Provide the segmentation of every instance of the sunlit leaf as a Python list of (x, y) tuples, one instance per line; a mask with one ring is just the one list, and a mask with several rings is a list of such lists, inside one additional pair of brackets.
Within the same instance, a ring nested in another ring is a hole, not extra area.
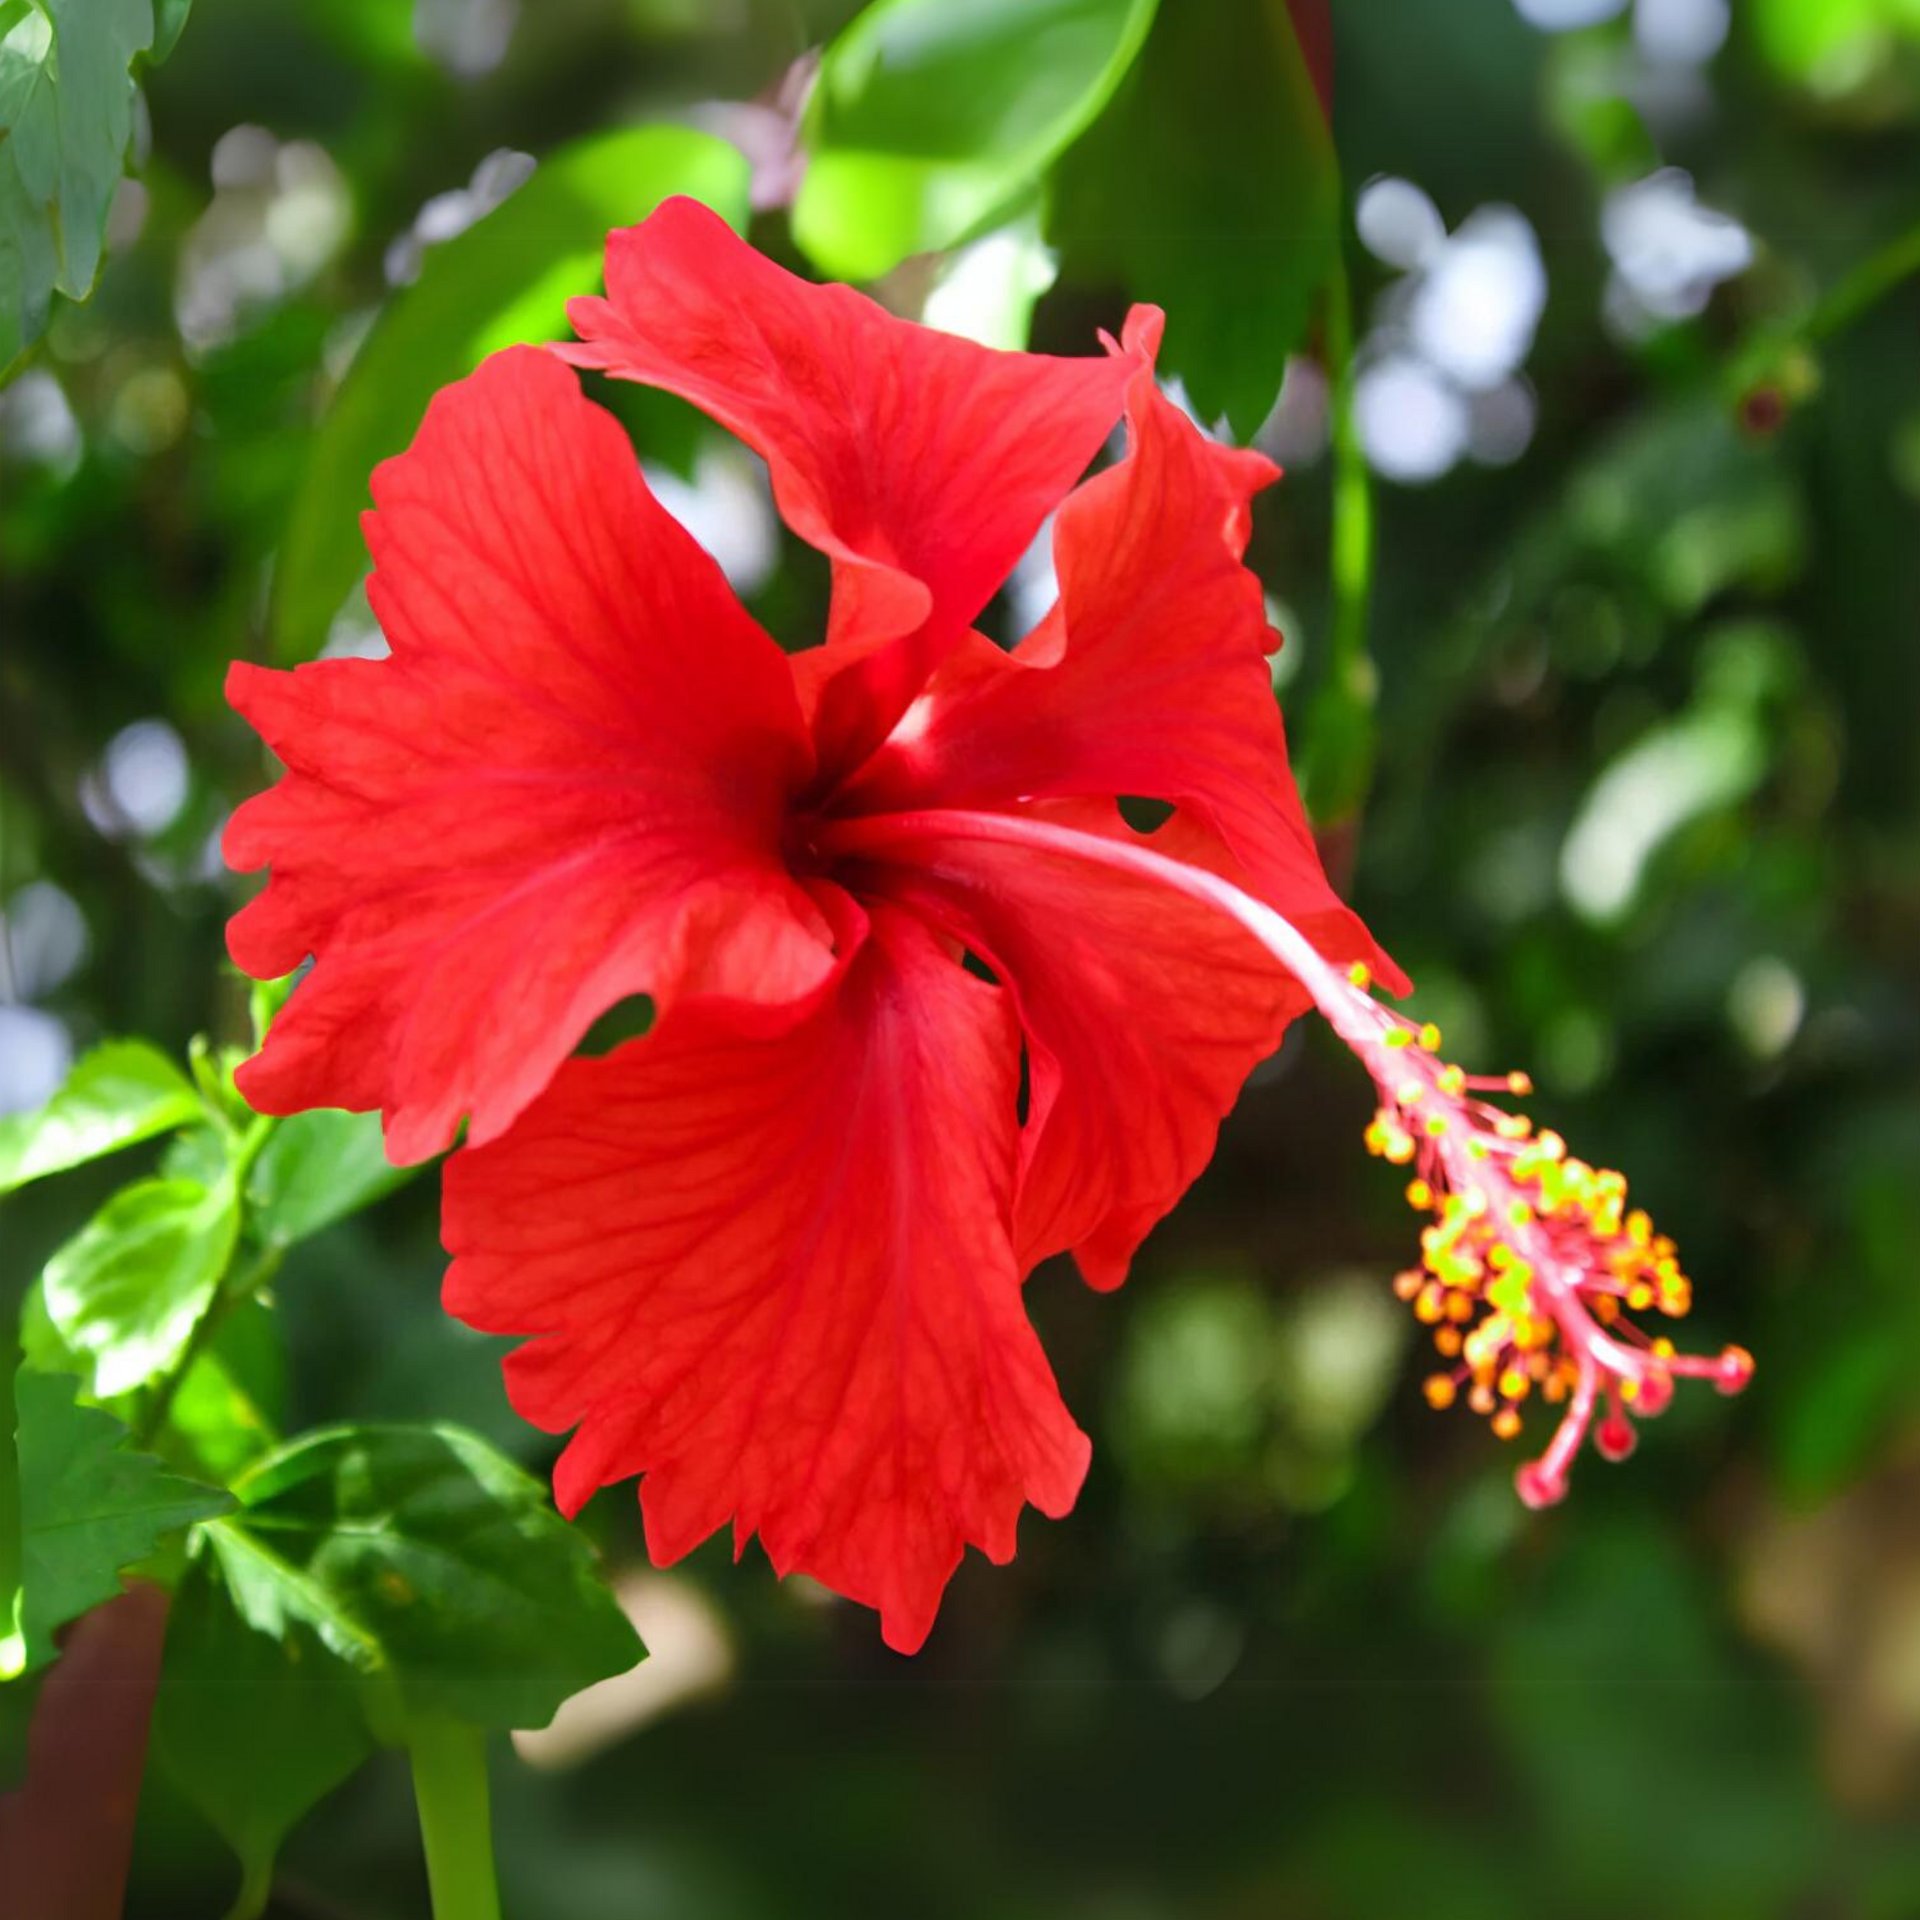
[(1070, 275), (1118, 281), (1133, 298), (1162, 305), (1169, 315), (1160, 369), (1181, 376), (1198, 413), (1209, 421), (1224, 414), (1243, 439), (1257, 429), (1277, 398), (1287, 356), (1304, 338), (1313, 300), (1336, 260), (1339, 191), (1336, 162), (1325, 117), (1284, 0), (1209, 0), (1163, 7), (1145, 47), (1111, 108), (1065, 157), (1055, 175), (1049, 233)]
[(188, 1368), (167, 1407), (167, 1430), (190, 1450), (196, 1470), (226, 1482), (279, 1443), (278, 1427), (286, 1392), (286, 1365), (280, 1332), (272, 1311), (258, 1299), (238, 1303), (222, 1320), (215, 1333)]
[(1155, 0), (937, 0), (882, 0), (864, 9), (826, 50), (803, 128), (811, 159), (794, 207), (794, 235), (824, 272), (845, 279), (875, 278), (910, 255), (951, 246), (1029, 187), (1098, 114), (1138, 53), (1154, 13)]
[(107, 1154), (200, 1117), (201, 1105), (189, 1081), (167, 1057), (143, 1041), (107, 1041), (86, 1054), (73, 1068), (61, 1090), (41, 1109), (0, 1119), (0, 1193)]
[(470, 1433), (444, 1426), (339, 1426), (301, 1437), (254, 1467), (235, 1486), (243, 1511), (207, 1530), (237, 1606), (253, 1627), (276, 1636), (305, 1623), (334, 1654), (366, 1673), (388, 1677), (406, 1714), (436, 1712), (498, 1728), (543, 1726), (568, 1695), (635, 1664), (644, 1649), (599, 1576), (588, 1542), (557, 1517), (542, 1486)]
[(175, 1362), (214, 1296), (233, 1251), (239, 1228), (239, 1207), (228, 1182), (207, 1188), (194, 1181), (155, 1179), (122, 1190), (48, 1262), (42, 1279), (48, 1317), (61, 1336), (90, 1367), (89, 1390), (104, 1399), (156, 1378)]
[(636, 223), (663, 199), (680, 193), (702, 200), (739, 226), (747, 216), (748, 165), (736, 148), (691, 129), (655, 125), (590, 136), (554, 152), (506, 202), (466, 232), (428, 252), (418, 282), (394, 297), (356, 357), (316, 435), (277, 563), (272, 617), (277, 650), (289, 658), (313, 654), (367, 564), (359, 523), (373, 466), (407, 446), (435, 390), (469, 372), (491, 352), (508, 345), (564, 337), (566, 300), (599, 289), (603, 243), (610, 228)]
[(54, 1630), (119, 1590), (119, 1571), (148, 1557), (167, 1534), (222, 1513), (233, 1504), (225, 1493), (170, 1474), (154, 1458), (125, 1447), (126, 1429), (103, 1410), (76, 1404), (74, 1378), (21, 1369), (14, 1381), (21, 1515), (21, 1583), (17, 1614), (29, 1668), (52, 1657)]
[(1028, 344), (1033, 308), (1056, 278), (1057, 262), (1041, 237), (1037, 207), (961, 248), (947, 263), (925, 303), (922, 316), (924, 323), (995, 348), (1019, 350)]
[(152, 1735), (159, 1757), (175, 1784), (232, 1846), (243, 1867), (241, 1911), (260, 1911), (276, 1853), (284, 1837), (309, 1809), (357, 1768), (373, 1746), (359, 1699), (356, 1675), (324, 1647), (310, 1628), (295, 1625), (282, 1636), (256, 1630), (237, 1612), (215, 1557), (204, 1553), (186, 1575), (172, 1605)]

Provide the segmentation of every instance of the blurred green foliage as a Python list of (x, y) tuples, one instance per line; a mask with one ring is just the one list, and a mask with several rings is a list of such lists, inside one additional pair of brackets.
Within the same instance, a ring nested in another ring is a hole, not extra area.
[[(1920, 374), (1911, 283), (1814, 339), (1804, 316), (1920, 218), (1920, 28), (1902, 0), (1752, 0), (1704, 60), (1656, 58), (1652, 0), (1585, 32), (1545, 36), (1504, 0), (1339, 8), (1332, 155), (1296, 113), (1306, 71), (1268, 0), (1167, 3), (1112, 98), (1100, 49), (1146, 10), (1082, 6), (1067, 68), (1034, 74), (988, 28), (911, 47), (1009, 72), (1011, 119), (977, 95), (889, 107), (853, 0), (542, 0), (493, 58), (460, 8), (382, 0), (200, 0), (167, 66), (141, 74), (152, 141), (92, 301), (65, 303), (0, 405), (0, 1047), (125, 1036), (246, 1043), (246, 998), (216, 963), (234, 897), (208, 838), (270, 771), (219, 695), (229, 659), (369, 642), (351, 535), (371, 459), (406, 442), (425, 398), (531, 299), (546, 330), (603, 221), (638, 217), (670, 183), (648, 152), (744, 176), (712, 138), (740, 138), (774, 181), (794, 133), (767, 93), (809, 47), (835, 43), (812, 137), (848, 158), (812, 185), (814, 237), (763, 206), (753, 237), (786, 259), (880, 267), (1002, 219), (1061, 258), (1032, 318), (1036, 346), (1079, 353), (1137, 297), (1160, 301), (1189, 398), (1280, 454), (1290, 478), (1258, 504), (1252, 560), (1280, 603), (1295, 732), (1330, 659), (1332, 465), (1310, 415), (1329, 275), (1344, 268), (1363, 354), (1418, 295), (1356, 240), (1355, 190), (1381, 172), (1418, 182), (1455, 230), (1480, 207), (1514, 205), (1538, 237), (1546, 300), (1524, 369), (1535, 418), (1524, 452), (1416, 487), (1375, 475), (1368, 639), (1379, 688), (1377, 761), (1365, 810), (1334, 850), (1359, 905), (1470, 1064), (1532, 1068), (1542, 1117), (1629, 1178), (1688, 1257), (1704, 1344), (1739, 1337), (1761, 1366), (1742, 1402), (1683, 1395), (1626, 1467), (1584, 1460), (1564, 1509), (1525, 1516), (1485, 1427), (1423, 1407), (1387, 1283), (1415, 1229), (1357, 1147), (1368, 1096), (1339, 1054), (1301, 1033), (1245, 1093), (1206, 1176), (1111, 1299), (1045, 1269), (1029, 1297), (1096, 1464), (1072, 1518), (1026, 1522), (1013, 1568), (963, 1567), (928, 1652), (907, 1666), (881, 1651), (868, 1622), (711, 1545), (669, 1583), (681, 1613), (643, 1619), (661, 1692), (555, 1772), (498, 1749), (494, 1783), (509, 1912), (759, 1917), (866, 1909), (1084, 1920), (1238, 1920), (1239, 1915), (1906, 1920), (1920, 1909), (1913, 1456), (1920, 1443), (1920, 1292), (1913, 1279), (1920, 1138)], [(331, 1156), (380, 1193), (370, 1141), (311, 1141), (290, 1125), (251, 1164), (240, 1204), (276, 1260), (275, 1311), (237, 1304), (173, 1399), (181, 1467), (225, 1478), (314, 1420), (457, 1422), (537, 1472), (553, 1446), (507, 1412), (494, 1343), (445, 1319), (431, 1182), (357, 1212), (312, 1173)], [(187, 1754), (163, 1715), (130, 1912), (217, 1912), (232, 1890), (224, 1832), (252, 1865), (291, 1821), (272, 1913), (423, 1913), (414, 1816), (390, 1756), (298, 1818), (361, 1747), (350, 1718), (266, 1814), (233, 1812), (225, 1742)], [(1694, 311), (1636, 330), (1610, 315), (1609, 196), (1666, 163), (1747, 228), (1754, 259)], [(227, 1151), (206, 1125), (10, 1194), (0, 1226), (0, 1290), (16, 1301), (127, 1177), (215, 1183)], [(788, 645), (822, 630), (818, 558), (770, 533), (748, 597)], [(165, 817), (116, 811), (112, 753), (131, 725), (161, 718), (184, 747)], [(704, 483), (718, 446), (687, 421), (607, 390), (653, 468)], [(554, 162), (459, 237), (438, 237), (500, 149)], [(180, 1601), (182, 1662), (233, 1598), (230, 1563), (201, 1558)], [(643, 1559), (626, 1490), (599, 1498), (580, 1524), (618, 1570)], [(53, 968), (27, 895), (47, 882), (78, 907), (84, 951)], [(698, 1640), (724, 1677), (681, 1699), (671, 1675)], [(1731, 376), (1760, 339), (1775, 372), (1763, 407)], [(847, 214), (876, 151), (915, 163)], [(908, 259), (885, 289), (909, 305), (933, 276)], [(160, 1081), (149, 1136), (193, 1117)], [(396, 296), (387, 261), (417, 242), (419, 283)], [(36, 1288), (25, 1339), (59, 1354)]]

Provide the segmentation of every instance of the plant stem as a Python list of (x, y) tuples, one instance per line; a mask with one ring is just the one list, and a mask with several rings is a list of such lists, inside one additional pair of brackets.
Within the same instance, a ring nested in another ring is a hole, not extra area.
[(270, 1856), (248, 1861), (244, 1864), (241, 1886), (224, 1920), (256, 1920), (265, 1912), (272, 1893), (273, 1877), (273, 1862)]
[(1326, 311), (1327, 352), (1331, 362), (1330, 439), (1333, 475), (1330, 569), (1333, 605), (1329, 655), (1329, 674), (1348, 681), (1370, 666), (1367, 643), (1373, 561), (1374, 525), (1370, 475), (1360, 440), (1354, 408), (1354, 337), (1349, 279), (1343, 262), (1337, 264), (1328, 292)]
[(409, 1748), (414, 1788), (427, 1864), (434, 1920), (500, 1920), (492, 1856), (485, 1735), (482, 1730), (450, 1719), (422, 1718), (413, 1722)]
[(1788, 357), (1844, 332), (1889, 293), (1920, 272), (1920, 223), (1895, 235), (1855, 264), (1799, 318), (1760, 325), (1753, 336), (1736, 349), (1721, 375), (1736, 402), (1775, 376)]
[(1378, 677), (1367, 645), (1374, 555), (1374, 521), (1371, 482), (1354, 411), (1354, 336), (1349, 279), (1343, 262), (1337, 262), (1325, 296), (1325, 335), (1330, 387), (1330, 443), (1332, 490), (1329, 567), (1331, 609), (1326, 666), (1307, 711), (1302, 770), (1303, 795), (1314, 821), (1324, 825), (1348, 819), (1359, 812), (1370, 788), (1376, 750), (1375, 707)]
[(1920, 271), (1920, 223), (1887, 242), (1853, 266), (1838, 283), (1819, 299), (1799, 332), (1808, 340), (1825, 339), (1849, 326), (1895, 287)]

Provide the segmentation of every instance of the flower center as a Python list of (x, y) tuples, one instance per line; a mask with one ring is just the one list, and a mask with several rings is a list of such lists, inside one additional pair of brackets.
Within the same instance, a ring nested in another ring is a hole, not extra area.
[(834, 862), (822, 843), (828, 826), (828, 817), (814, 809), (797, 808), (786, 816), (781, 833), (781, 855), (790, 872), (797, 878), (821, 877), (829, 873)]

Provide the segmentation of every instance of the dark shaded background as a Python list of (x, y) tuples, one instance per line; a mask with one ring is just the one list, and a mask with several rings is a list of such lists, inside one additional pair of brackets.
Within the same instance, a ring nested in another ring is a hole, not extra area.
[[(968, 1560), (919, 1659), (887, 1655), (869, 1615), (775, 1585), (756, 1547), (736, 1569), (719, 1541), (637, 1595), (658, 1691), (643, 1725), (566, 1769), (499, 1754), (495, 1783), (507, 1908), (539, 1919), (872, 1912), (1077, 1919), (1920, 1916), (1920, 1290), (1916, 971), (1920, 971), (1920, 293), (1904, 286), (1795, 365), (1784, 419), (1741, 409), (1727, 370), (1758, 330), (1920, 219), (1920, 43), (1892, 0), (1754, 0), (1705, 64), (1655, 62), (1625, 22), (1556, 38), (1505, 0), (1337, 6), (1336, 136), (1350, 189), (1383, 172), (1417, 181), (1453, 227), (1490, 202), (1517, 205), (1539, 238), (1548, 298), (1526, 365), (1538, 424), (1518, 459), (1380, 491), (1375, 623), (1385, 742), (1351, 890), (1464, 1059), (1533, 1068), (1539, 1116), (1633, 1180), (1697, 1278), (1695, 1344), (1744, 1341), (1760, 1370), (1743, 1401), (1684, 1392), (1626, 1467), (1584, 1458), (1567, 1506), (1530, 1518), (1510, 1494), (1514, 1455), (1471, 1418), (1425, 1410), (1411, 1329), (1386, 1288), (1416, 1229), (1359, 1143), (1369, 1089), (1338, 1050), (1302, 1030), (1242, 1098), (1213, 1165), (1113, 1299), (1051, 1267), (1029, 1289), (1068, 1402), (1097, 1443), (1089, 1487), (1066, 1523), (1027, 1518), (1014, 1568)], [(764, 87), (851, 7), (768, 0), (540, 0), (486, 71), (460, 78), (382, 0), (200, 0), (177, 54), (152, 80), (146, 218), (0, 415), (0, 903), (51, 880), (84, 916), (87, 956), (61, 979), (7, 978), (70, 1034), (242, 1035), (238, 988), (211, 982), (237, 886), (207, 863), (207, 836), (266, 769), (218, 693), (227, 660), (260, 652), (267, 572), (327, 374), (382, 291), (387, 246), (489, 154)], [(462, 1419), (537, 1466), (549, 1445), (509, 1416), (491, 1344), (442, 1318), (432, 1181), (299, 1250), (282, 1279), (288, 1424), (371, 1415)], [(1629, 98), (1700, 196), (1751, 232), (1755, 259), (1693, 318), (1634, 339), (1607, 324), (1601, 217)], [(394, 1916), (425, 1911), (413, 1812), (399, 1760), (373, 1765), (293, 1836), (279, 1914)], [(1297, 713), (1326, 627), (1327, 464), (1289, 413), (1290, 481), (1260, 505), (1253, 561), (1283, 604)], [(156, 1780), (144, 1801), (132, 1913), (216, 1914), (231, 1894), (230, 1861), (198, 1817)], [(191, 785), (164, 826), (97, 828), (78, 798), (122, 728), (160, 717), (184, 742)], [(10, 1204), (0, 1270), (9, 1298), (127, 1168), (78, 1173)], [(277, 215), (285, 274), (210, 320), (194, 264), (298, 190), (309, 199)], [(211, 180), (214, 143), (244, 122), (304, 148), (251, 213)], [(789, 643), (819, 632), (824, 568), (789, 544), (755, 604)], [(1066, 281), (1042, 303), (1035, 343), (1077, 352), (1121, 311), (1110, 289)], [(642, 1556), (626, 1488), (586, 1516), (617, 1568)], [(1362, 321), (1395, 276), (1349, 239)]]

